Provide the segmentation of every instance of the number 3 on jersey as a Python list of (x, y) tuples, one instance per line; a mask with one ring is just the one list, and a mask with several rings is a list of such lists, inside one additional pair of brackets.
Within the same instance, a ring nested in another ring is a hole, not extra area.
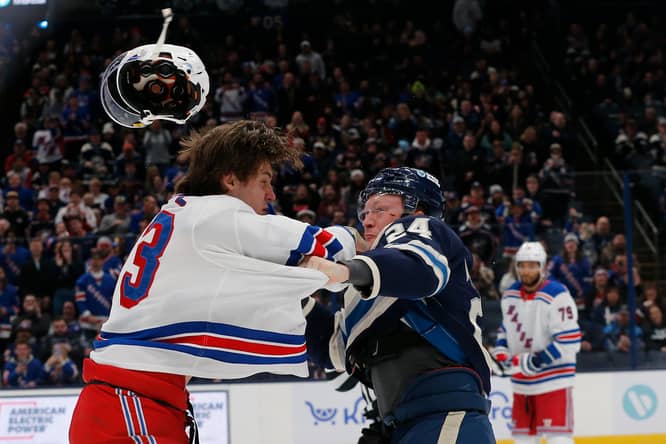
[(131, 264), (121, 276), (120, 295), (121, 307), (131, 308), (147, 297), (160, 264), (160, 259), (172, 235), (174, 226), (174, 214), (167, 211), (161, 211), (153, 220), (140, 237), (136, 247), (127, 259), (127, 263)]

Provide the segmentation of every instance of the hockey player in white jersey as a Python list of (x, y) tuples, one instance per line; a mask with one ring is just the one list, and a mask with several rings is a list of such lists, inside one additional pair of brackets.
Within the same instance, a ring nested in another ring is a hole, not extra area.
[(502, 294), (501, 305), (503, 320), (493, 354), (505, 367), (511, 375), (513, 395), (513, 424), (512, 433), (516, 444), (538, 444), (542, 435), (546, 435), (548, 444), (573, 444), (573, 406), (572, 393), (576, 364), (576, 355), (580, 348), (581, 338), (575, 302), (564, 285), (556, 281), (546, 279), (545, 269), (547, 256), (543, 246), (537, 242), (527, 242), (522, 244), (515, 256), (516, 269), (519, 280)]
[(103, 324), (90, 357), (84, 362), (83, 375), (85, 383), (70, 425), (70, 443), (111, 442), (150, 442), (187, 443), (188, 437), (185, 428), (188, 396), (185, 386), (189, 377), (232, 379), (263, 372), (308, 376), (304, 320), (299, 301), (325, 285), (328, 279), (322, 272), (295, 266), (305, 254), (335, 259), (350, 258), (354, 253), (354, 238), (341, 227), (336, 233), (280, 216), (266, 214), (271, 201), (275, 199), (271, 184), (273, 170), (271, 164), (287, 161), (298, 163), (300, 154), (290, 146), (285, 135), (259, 122), (240, 121), (212, 129), (203, 136), (195, 134), (184, 145), (190, 162), (188, 171), (176, 188), (177, 194), (165, 205), (139, 237), (119, 275), (108, 321)]

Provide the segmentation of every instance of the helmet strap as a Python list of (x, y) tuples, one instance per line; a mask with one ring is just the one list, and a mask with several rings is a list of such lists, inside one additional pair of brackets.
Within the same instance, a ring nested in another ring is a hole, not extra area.
[(163, 24), (162, 30), (154, 48), (152, 56), (154, 58), (158, 57), (162, 47), (165, 42), (168, 29), (169, 25), (172, 21), (173, 15), (171, 8), (166, 8), (161, 10), (162, 15), (164, 19)]

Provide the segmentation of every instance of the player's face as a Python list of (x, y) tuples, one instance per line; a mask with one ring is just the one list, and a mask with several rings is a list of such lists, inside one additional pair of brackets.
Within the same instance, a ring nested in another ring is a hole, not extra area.
[(371, 196), (367, 201), (361, 215), (362, 222), (364, 229), (364, 237), (369, 243), (373, 242), (385, 227), (402, 216), (404, 212), (404, 208), (402, 198), (396, 195), (380, 195), (376, 194)]
[(236, 181), (233, 185), (229, 187), (229, 194), (240, 199), (253, 208), (257, 214), (267, 214), (268, 204), (276, 199), (271, 183), (273, 172), (271, 165), (265, 161), (259, 168), (258, 172), (254, 175), (248, 178), (247, 182), (242, 182)]
[(519, 279), (523, 285), (529, 288), (536, 286), (540, 282), (541, 278), (541, 274), (540, 265), (538, 262), (519, 262), (517, 265), (517, 271)]

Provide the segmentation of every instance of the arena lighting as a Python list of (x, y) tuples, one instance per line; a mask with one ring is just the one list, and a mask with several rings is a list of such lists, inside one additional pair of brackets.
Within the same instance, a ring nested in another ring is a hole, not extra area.
[(0, 8), (8, 7), (11, 2), (11, 0), (0, 0)]
[(41, 29), (47, 29), (49, 24), (48, 20), (42, 20), (36, 25)]

